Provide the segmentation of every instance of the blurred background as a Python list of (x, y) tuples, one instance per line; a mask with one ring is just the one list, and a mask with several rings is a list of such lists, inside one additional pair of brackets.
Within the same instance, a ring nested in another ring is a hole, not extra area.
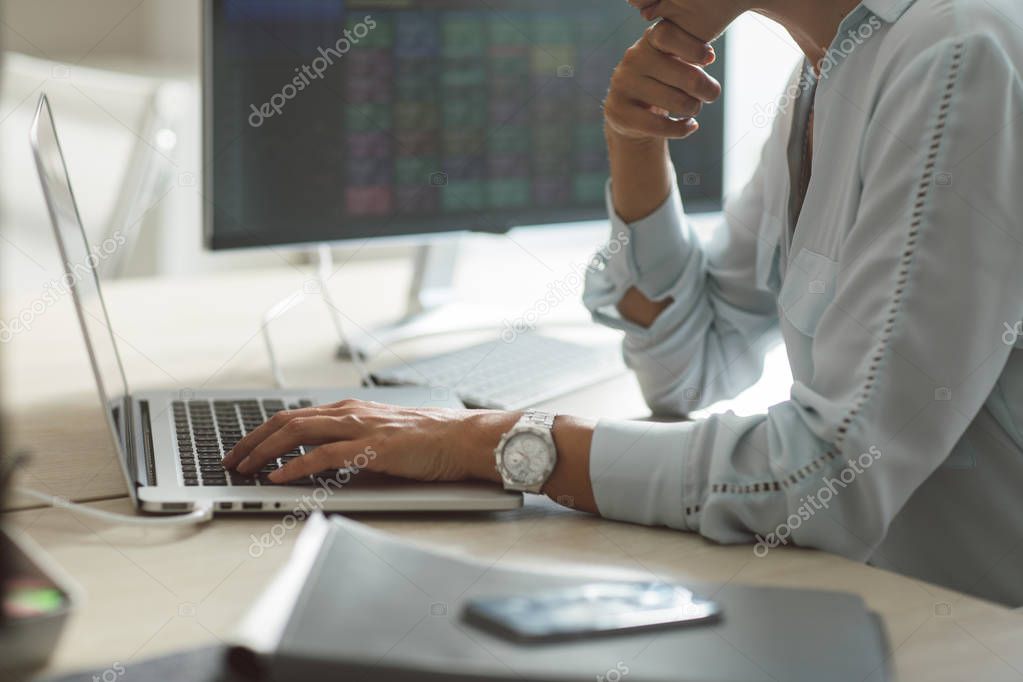
[[(85, 223), (94, 243), (120, 229), (131, 238), (129, 245), (103, 266), (104, 277), (142, 277), (281, 265), (281, 258), (302, 260), (302, 254), (252, 250), (204, 253), (201, 240), (201, 149), (199, 68), (201, 1), (192, 0), (2, 0), (0, 43), (3, 49), (3, 75), (0, 96), (0, 261), (5, 290), (35, 289), (59, 273), (46, 214), (27, 143), (27, 132), (38, 95), (45, 90), (54, 102)], [(782, 28), (760, 17), (746, 16), (729, 30), (725, 175), (726, 194), (735, 193), (750, 176), (769, 128), (769, 116), (800, 53)], [(393, 257), (402, 247), (363, 249), (357, 258)], [(574, 230), (572, 239), (597, 244), (600, 226), (591, 234)], [(478, 236), (483, 244), (495, 237)]]

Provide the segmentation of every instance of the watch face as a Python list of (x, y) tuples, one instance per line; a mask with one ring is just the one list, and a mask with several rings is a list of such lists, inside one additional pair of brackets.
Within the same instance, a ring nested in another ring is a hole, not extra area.
[(507, 476), (517, 483), (524, 485), (534, 485), (543, 482), (550, 462), (550, 449), (546, 440), (535, 434), (529, 433), (517, 434), (509, 440), (502, 453), (502, 462)]

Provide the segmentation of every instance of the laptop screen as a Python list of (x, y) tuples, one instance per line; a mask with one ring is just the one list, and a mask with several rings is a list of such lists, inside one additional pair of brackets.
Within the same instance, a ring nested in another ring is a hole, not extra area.
[(95, 267), (108, 250), (120, 246), (118, 238), (109, 239), (100, 246), (90, 246), (78, 210), (48, 100), (42, 96), (32, 127), (32, 144), (41, 181), (60, 250), (64, 271), (61, 284), (71, 291), (80, 321), (102, 401), (105, 406), (115, 446), (123, 456), (121, 437), (112, 412), (121, 408), (128, 389), (115, 338), (103, 301)]

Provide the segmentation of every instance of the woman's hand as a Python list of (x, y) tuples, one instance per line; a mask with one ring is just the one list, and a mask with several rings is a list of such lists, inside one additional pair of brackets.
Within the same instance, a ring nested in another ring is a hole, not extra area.
[(721, 95), (721, 85), (703, 70), (716, 59), (711, 43), (740, 15), (751, 8), (748, 0), (628, 0), (648, 21), (656, 21), (626, 53), (614, 73), (605, 106), (605, 116), (609, 135), (628, 140), (656, 140), (685, 138), (694, 133), (699, 127), (695, 119), (704, 104), (716, 101)]
[[(618, 216), (627, 223), (633, 223), (649, 215), (665, 202), (676, 182), (666, 140), (686, 138), (699, 129), (696, 119), (705, 103), (715, 101), (721, 94), (721, 85), (703, 70), (716, 59), (711, 43), (738, 15), (749, 9), (748, 0), (629, 0), (649, 21), (657, 20), (627, 52), (615, 70), (605, 103), (605, 126), (612, 180), (611, 185), (612, 200)], [(639, 306), (619, 307), (622, 316), (640, 324), (648, 324), (668, 302), (651, 302), (640, 298)]]
[(721, 86), (702, 69), (714, 61), (715, 55), (712, 47), (671, 22), (662, 20), (650, 27), (636, 43), (628, 49), (613, 74), (605, 106), (605, 119), (608, 132), (626, 139), (675, 139), (687, 137), (699, 129), (695, 119), (704, 103), (715, 101), (721, 95)]
[[(511, 430), (522, 414), (510, 412), (403, 407), (356, 400), (346, 400), (330, 405), (280, 412), (240, 440), (224, 459), (224, 467), (252, 476), (266, 464), (301, 445), (314, 448), (270, 475), (271, 483), (286, 483), (329, 469), (356, 467), (403, 478), (425, 481), (480, 480), (501, 483), (494, 452), (503, 434)], [(559, 460), (543, 491), (561, 504), (592, 513), (598, 512), (590, 480), (589, 455), (595, 423), (588, 420), (558, 415), (553, 433)]]
[(399, 477), (427, 481), (455, 481), (473, 479), (500, 482), (493, 453), (502, 434), (511, 429), (520, 416), (515, 413), (438, 409), (415, 409), (355, 400), (346, 400), (332, 405), (280, 412), (240, 440), (224, 459), (224, 467), (251, 476), (269, 462), (301, 445), (316, 447), (303, 456), (297, 458), (269, 476), (273, 483), (286, 483), (328, 469), (351, 467), (361, 453), (360, 464), (366, 463), (365, 469)]
[[(646, 30), (644, 34), (625, 54), (613, 74), (604, 107), (606, 135), (609, 153), (612, 197), (617, 214), (628, 224), (648, 215), (664, 202), (675, 183), (666, 140), (686, 138), (696, 132), (699, 126), (695, 119), (705, 102), (711, 102), (720, 96), (721, 86), (702, 69), (716, 59), (712, 47), (683, 28), (667, 20), (662, 20)], [(649, 4), (650, 0), (629, 0), (637, 6), (646, 1), (645, 13), (660, 8), (661, 2)]]

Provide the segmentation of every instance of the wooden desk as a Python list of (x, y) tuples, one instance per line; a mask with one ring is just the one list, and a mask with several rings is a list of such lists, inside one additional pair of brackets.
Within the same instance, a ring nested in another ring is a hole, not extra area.
[[(580, 564), (630, 568), (663, 578), (835, 589), (858, 593), (884, 618), (893, 651), (893, 668), (898, 680), (1023, 680), (1023, 615), (931, 585), (818, 552), (785, 548), (756, 559), (749, 547), (720, 547), (692, 535), (609, 522), (563, 509), (538, 497), (520, 511), (481, 515), (374, 515), (359, 518), (380, 529), (494, 564), (541, 566)], [(31, 508), (6, 513), (5, 522), (42, 545), (84, 588), (85, 602), (73, 618), (48, 672), (125, 665), (152, 655), (228, 639), (240, 615), (285, 559), (298, 532), (289, 532), (279, 544), (253, 556), (250, 536), (266, 533), (277, 520), (272, 516), (221, 519), (193, 531), (113, 527), (63, 510)], [(179, 388), (266, 386), (270, 377), (259, 330), (266, 303), (309, 280), (306, 272), (287, 268), (278, 271), (214, 277), (188, 282), (160, 281), (121, 282), (107, 287), (107, 303), (125, 351), (129, 379), (138, 386)], [(4, 349), (5, 406), (13, 444), (32, 447), (36, 456), (19, 481), (108, 510), (130, 513), (124, 486), (107, 443), (88, 367), (69, 301), (61, 300), (37, 318), (31, 332), (15, 337)], [(312, 301), (273, 326), (278, 350), (292, 383), (351, 385), (355, 377), (350, 367), (331, 361), (333, 346), (329, 322)], [(338, 293), (347, 292), (345, 312), (355, 324), (368, 326), (398, 312), (399, 264), (346, 265), (333, 281)], [(632, 379), (622, 379), (558, 402), (555, 409), (597, 416), (642, 416), (642, 402)], [(436, 340), (405, 345), (397, 352), (413, 354), (438, 348)], [(396, 292), (390, 305), (382, 305), (373, 292)]]
[[(629, 568), (647, 572), (660, 579), (694, 580), (842, 590), (861, 594), (882, 617), (893, 649), (894, 680), (1006, 681), (1023, 679), (1023, 615), (911, 579), (810, 550), (778, 549), (763, 559), (754, 557), (749, 547), (719, 547), (692, 535), (610, 522), (560, 508), (536, 497), (522, 510), (489, 515), (365, 516), (355, 518), (410, 540), (445, 549), (495, 565), (551, 568), (562, 564)], [(113, 527), (60, 510), (44, 509), (8, 513), (5, 520), (40, 544), (81, 584), (87, 599), (72, 620), (53, 661), (51, 672), (88, 667), (101, 670), (119, 663), (131, 670), (131, 662), (187, 647), (226, 641), (254, 596), (284, 562), (298, 531), (290, 531), (281, 542), (255, 557), (250, 554), (251, 536), (268, 532), (277, 519), (271, 516), (221, 519), (194, 532)], [(130, 504), (122, 499), (91, 503), (105, 509), (130, 513)]]

